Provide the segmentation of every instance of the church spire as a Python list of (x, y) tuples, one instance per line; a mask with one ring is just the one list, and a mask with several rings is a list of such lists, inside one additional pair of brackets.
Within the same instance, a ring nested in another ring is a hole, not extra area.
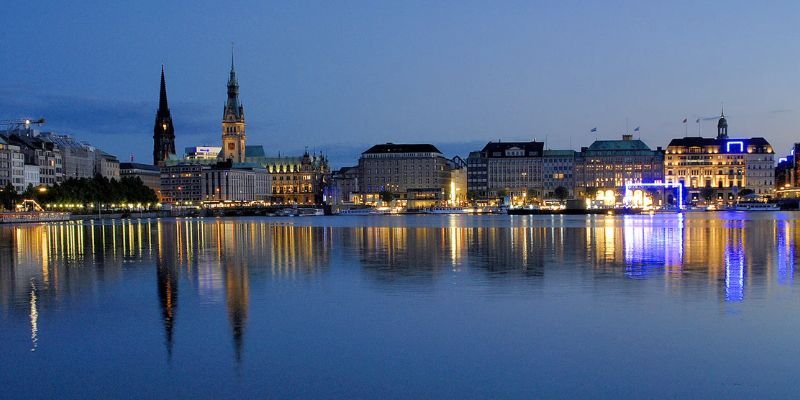
[(175, 142), (174, 129), (167, 99), (164, 64), (162, 64), (160, 84), (159, 105), (156, 115), (154, 127), (154, 136), (153, 161), (154, 165), (161, 165), (173, 155), (175, 154)]
[(169, 115), (169, 110), (167, 98), (165, 78), (165, 74), (164, 65), (162, 64), (161, 72), (160, 91), (159, 108), (159, 112), (164, 112)]

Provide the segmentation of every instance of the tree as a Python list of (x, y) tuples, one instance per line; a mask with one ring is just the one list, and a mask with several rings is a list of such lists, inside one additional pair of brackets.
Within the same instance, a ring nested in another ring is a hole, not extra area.
[(9, 210), (13, 210), (16, 203), (19, 197), (13, 185), (9, 181), (0, 191), (0, 203), (4, 209)]
[(391, 202), (395, 198), (393, 193), (389, 191), (385, 190), (380, 192), (380, 199), (384, 202)]
[(702, 198), (707, 202), (710, 202), (714, 199), (715, 191), (712, 187), (708, 186), (707, 186), (702, 189), (701, 194)]
[(563, 186), (559, 186), (554, 190), (554, 194), (557, 199), (562, 202), (568, 198), (569, 196), (569, 190)]

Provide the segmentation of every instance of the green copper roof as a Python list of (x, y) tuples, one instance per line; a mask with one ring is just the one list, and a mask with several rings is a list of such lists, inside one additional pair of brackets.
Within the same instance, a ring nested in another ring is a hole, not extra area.
[(638, 139), (634, 140), (596, 140), (589, 148), (590, 151), (626, 150), (639, 150), (652, 151), (643, 141)]

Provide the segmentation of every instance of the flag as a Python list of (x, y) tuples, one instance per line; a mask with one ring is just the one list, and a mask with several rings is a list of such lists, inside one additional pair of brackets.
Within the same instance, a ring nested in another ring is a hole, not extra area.
[(688, 118), (685, 118), (683, 121), (684, 124), (687, 123)]
[(634, 132), (639, 132), (640, 128), (640, 127), (637, 126), (634, 130)]
[(596, 132), (597, 130), (597, 128), (595, 127), (591, 129), (590, 132)]

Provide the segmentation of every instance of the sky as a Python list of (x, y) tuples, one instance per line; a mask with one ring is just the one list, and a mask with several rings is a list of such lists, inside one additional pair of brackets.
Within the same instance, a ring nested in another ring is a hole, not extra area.
[(766, 136), (778, 154), (787, 153), (792, 142), (799, 141), (800, 35), (800, 2), (502, 1), (169, 1), (141, 0), (133, 2), (86, 1), (62, 2), (30, 0), (5, 3), (0, 33), (0, 120), (43, 116), (48, 122), (40, 129), (72, 134), (118, 156), (123, 161), (151, 162), (153, 124), (158, 103), (160, 65), (165, 64), (169, 102), (174, 122), (178, 152), (190, 145), (219, 145), (232, 43), (235, 50), (241, 100), (245, 108), (248, 144), (263, 144), (269, 155), (301, 153), (305, 147), (328, 154), (335, 168), (356, 163), (360, 153), (374, 143), (435, 143), (447, 156), (466, 155), (491, 140), (540, 140), (550, 149), (579, 149), (597, 139), (616, 139), (629, 130), (654, 148), (684, 135), (716, 135), (716, 120), (723, 103), (731, 137)]

